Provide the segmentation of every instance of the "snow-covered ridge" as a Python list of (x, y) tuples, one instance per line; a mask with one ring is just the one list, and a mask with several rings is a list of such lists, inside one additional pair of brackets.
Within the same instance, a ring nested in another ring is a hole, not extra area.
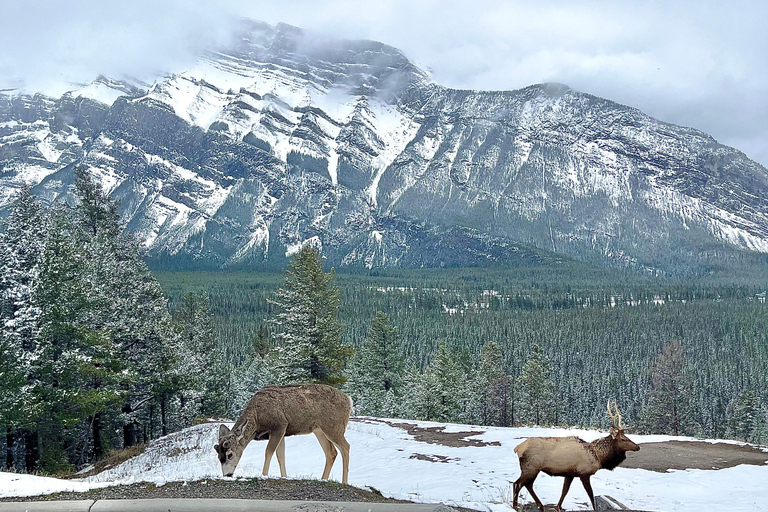
[[(374, 487), (389, 497), (420, 502), (437, 502), (494, 512), (511, 512), (511, 483), (519, 474), (518, 460), (513, 450), (524, 439), (534, 436), (577, 436), (590, 441), (607, 434), (599, 431), (552, 428), (505, 428), (406, 421), (421, 427), (442, 427), (448, 432), (468, 432), (466, 439), (482, 441), (474, 446), (452, 447), (420, 441), (395, 424), (402, 421), (359, 418), (350, 422), (346, 436), (351, 445), (350, 484), (359, 487)], [(759, 483), (768, 481), (768, 466), (741, 465), (733, 468), (716, 470), (686, 470), (663, 473), (619, 467), (612, 471), (601, 470), (591, 479), (595, 494), (608, 494), (631, 508), (672, 512), (695, 510), (705, 512), (727, 510), (736, 512), (760, 510), (768, 496), (768, 489)], [(160, 485), (172, 481), (222, 479), (220, 465), (212, 447), (216, 440), (218, 424), (203, 424), (152, 441), (144, 453), (116, 467), (89, 478), (78, 480), (61, 480), (0, 472), (0, 497), (21, 496), (70, 490), (81, 491), (96, 487), (147, 481)], [(289, 437), (286, 441), (286, 462), (289, 478), (320, 478), (324, 464), (324, 455), (313, 435)], [(233, 478), (260, 477), (265, 443), (251, 442), (245, 452)], [(562, 479), (541, 474), (536, 482), (536, 493), (549, 504), (560, 496)], [(568, 509), (588, 509), (586, 493), (577, 485), (573, 486), (563, 505)], [(640, 444), (672, 440), (694, 440), (689, 438), (631, 435), (632, 440)], [(330, 479), (340, 481), (341, 463), (336, 462)], [(279, 477), (278, 464), (273, 459), (269, 477)], [(521, 496), (524, 502), (530, 501), (525, 492)]]
[[(539, 84), (515, 91), (461, 91), (439, 86), (395, 49), (377, 42), (336, 40), (284, 25), (245, 22), (235, 45), (206, 52), (191, 69), (147, 83), (101, 77), (56, 99), (34, 96), (0, 96), (0, 210), (23, 183), (31, 183), (46, 201), (56, 200), (71, 182), (71, 165), (85, 165), (104, 180), (103, 187), (121, 200), (126, 224), (140, 235), (151, 255), (181, 254), (207, 264), (280, 261), (306, 240), (316, 240), (334, 259), (333, 264), (366, 266), (486, 264), (510, 257), (503, 249), (517, 243), (577, 258), (656, 270), (683, 256), (695, 266), (721, 252), (718, 246), (768, 253), (768, 170), (699, 131), (658, 122), (636, 110), (554, 84)], [(458, 248), (441, 246), (441, 236), (454, 229), (474, 231), (467, 243), (479, 242), (469, 263)]]

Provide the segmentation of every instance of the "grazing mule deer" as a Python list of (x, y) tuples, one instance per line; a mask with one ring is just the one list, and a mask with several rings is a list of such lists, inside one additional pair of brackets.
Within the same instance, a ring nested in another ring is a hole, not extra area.
[(625, 460), (627, 451), (637, 451), (641, 448), (624, 435), (625, 428), (621, 425), (621, 416), (614, 400), (613, 407), (615, 412), (611, 412), (611, 400), (607, 407), (613, 425), (608, 436), (589, 443), (577, 437), (551, 437), (529, 438), (518, 445), (514, 450), (519, 456), (521, 475), (513, 484), (513, 508), (517, 508), (518, 495), (522, 487), (526, 488), (542, 512), (545, 508), (534, 492), (533, 485), (538, 473), (542, 471), (551, 476), (561, 476), (565, 477), (562, 493), (556, 508), (559, 512), (574, 477), (579, 477), (595, 509), (595, 502), (589, 478), (601, 468), (612, 470)]
[(349, 396), (330, 386), (318, 384), (267, 386), (259, 390), (251, 399), (231, 430), (224, 425), (220, 426), (218, 443), (213, 446), (217, 452), (224, 476), (232, 476), (247, 445), (253, 439), (268, 439), (262, 475), (267, 476), (273, 454), (276, 450), (282, 478), (286, 476), (284, 436), (314, 433), (325, 453), (326, 461), (322, 477), (327, 480), (337, 454), (336, 446), (341, 452), (343, 464), (343, 483), (348, 484), (349, 445), (344, 435), (350, 414), (352, 402)]

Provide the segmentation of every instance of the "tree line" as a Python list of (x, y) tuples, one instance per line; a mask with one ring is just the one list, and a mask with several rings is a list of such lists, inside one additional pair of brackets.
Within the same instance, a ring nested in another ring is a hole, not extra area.
[(0, 236), (0, 421), (6, 435), (6, 468), (52, 473), (65, 472), (100, 458), (107, 450), (131, 446), (187, 425), (200, 414), (222, 414), (227, 410), (222, 385), (228, 378), (208, 312), (207, 298), (191, 295), (184, 297), (171, 312), (161, 288), (141, 257), (139, 243), (123, 230), (116, 204), (85, 171), (77, 169), (74, 185), (75, 205), (58, 202), (45, 209), (27, 187), (20, 191)]
[[(401, 309), (411, 321), (431, 305), (442, 317), (431, 324), (432, 343), (414, 343), (414, 337), (401, 338), (392, 320), (382, 310), (375, 313), (361, 342), (343, 344), (339, 291), (333, 282), (334, 272), (324, 273), (319, 252), (307, 246), (295, 256), (274, 299), (266, 299), (274, 314), (266, 319), (243, 365), (254, 385), (245, 389), (236, 401), (241, 404), (265, 383), (320, 382), (339, 385), (354, 398), (357, 414), (505, 426), (519, 424), (605, 426), (606, 402), (613, 397), (622, 405), (625, 419), (644, 432), (738, 438), (756, 442), (768, 440), (765, 400), (758, 392), (765, 390), (765, 308), (759, 300), (737, 305), (739, 314), (729, 308), (725, 316), (710, 304), (721, 305), (722, 295), (682, 288), (680, 301), (668, 293), (662, 305), (655, 294), (624, 301), (623, 307), (603, 307), (552, 309), (535, 313), (521, 307), (503, 336), (482, 335), (503, 314), (504, 306), (489, 305), (501, 295), (482, 290), (483, 303), (474, 305), (442, 288), (422, 297), (423, 289), (376, 288), (378, 294), (401, 294), (406, 300)], [(449, 324), (452, 317), (459, 322), (453, 344), (439, 326)], [(447, 314), (446, 300), (453, 300), (451, 310), (464, 307), (464, 313)], [(744, 357), (753, 349), (761, 354), (749, 365)], [(697, 294), (705, 299), (694, 307), (687, 302)], [(689, 361), (680, 336), (696, 359)], [(730, 371), (722, 365), (742, 365), (741, 371)], [(715, 321), (703, 322), (703, 316), (716, 312)], [(738, 327), (739, 336), (731, 340), (731, 327)], [(349, 305), (360, 313), (362, 300)], [(550, 343), (549, 354), (539, 343)], [(732, 290), (731, 298), (741, 295)]]

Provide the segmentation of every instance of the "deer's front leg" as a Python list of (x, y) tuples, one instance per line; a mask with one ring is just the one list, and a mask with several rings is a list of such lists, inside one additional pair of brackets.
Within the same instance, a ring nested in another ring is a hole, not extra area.
[(272, 456), (280, 444), (283, 440), (286, 429), (287, 428), (283, 427), (281, 429), (270, 431), (268, 443), (265, 452), (265, 460), (262, 475), (267, 477)]

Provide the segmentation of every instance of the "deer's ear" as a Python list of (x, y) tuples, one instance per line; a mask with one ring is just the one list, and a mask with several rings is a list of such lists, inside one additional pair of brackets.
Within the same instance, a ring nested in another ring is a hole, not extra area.
[(220, 449), (219, 444), (214, 444), (213, 447), (216, 452), (220, 452)]
[(225, 425), (221, 424), (219, 430), (219, 438), (220, 438), (230, 433), (230, 429)]
[(615, 427), (611, 427), (609, 433), (612, 438), (616, 438), (620, 432), (620, 430)]
[(237, 436), (237, 444), (238, 442), (238, 445), (245, 435), (245, 431), (247, 427), (248, 423), (247, 419), (246, 421), (241, 427)]

